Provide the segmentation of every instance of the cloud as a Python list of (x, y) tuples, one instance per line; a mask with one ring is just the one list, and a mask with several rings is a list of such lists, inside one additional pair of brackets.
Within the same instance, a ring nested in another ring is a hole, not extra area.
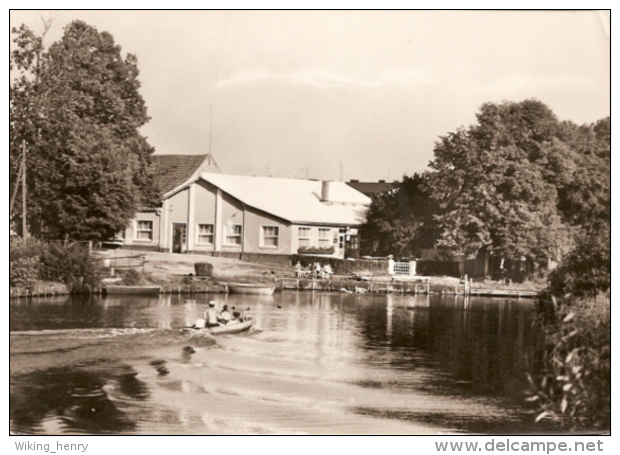
[(223, 80), (219, 81), (215, 86), (223, 88), (250, 85), (261, 85), (265, 86), (278, 85), (304, 86), (322, 88), (361, 88), (384, 87), (414, 87), (422, 85), (429, 85), (435, 83), (433, 78), (421, 71), (410, 68), (398, 68), (390, 69), (380, 73), (373, 79), (366, 79), (350, 77), (346, 75), (317, 68), (301, 68), (287, 72), (276, 72), (264, 69), (254, 68), (252, 69), (244, 69)]
[(567, 92), (578, 93), (590, 93), (598, 90), (598, 85), (596, 81), (580, 74), (574, 74), (565, 73), (561, 74), (537, 75), (528, 74), (513, 75), (502, 78), (487, 86), (483, 91), (494, 94), (499, 94), (508, 96), (511, 94), (521, 94), (525, 92), (532, 93)]

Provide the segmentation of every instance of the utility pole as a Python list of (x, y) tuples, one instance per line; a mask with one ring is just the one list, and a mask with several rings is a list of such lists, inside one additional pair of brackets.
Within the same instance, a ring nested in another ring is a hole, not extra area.
[(340, 181), (343, 181), (343, 164), (344, 163), (340, 162)]
[(27, 211), (26, 202), (27, 198), (26, 187), (26, 142), (24, 139), (22, 142), (22, 171), (23, 169), (22, 178), (22, 236), (25, 240), (28, 236), (27, 223)]
[(13, 210), (17, 195), (19, 191), (19, 188), (21, 181), (23, 170), (23, 168), (21, 164), (20, 165), (16, 181), (14, 182), (13, 193), (10, 203), (10, 216), (12, 216), (13, 212)]

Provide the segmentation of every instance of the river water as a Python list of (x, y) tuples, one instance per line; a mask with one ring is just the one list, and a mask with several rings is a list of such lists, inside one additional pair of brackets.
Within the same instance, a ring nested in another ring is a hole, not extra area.
[[(217, 295), (138, 297), (53, 297), (10, 301), (10, 430), (15, 434), (127, 434), (131, 435), (244, 434), (379, 434), (402, 435), (447, 434), (538, 434), (550, 431), (533, 424), (533, 413), (524, 406), (525, 373), (533, 362), (540, 336), (533, 322), (533, 303), (528, 300), (433, 296), (365, 295), (285, 291), (268, 297)], [(210, 299), (240, 308), (249, 307), (255, 325), (248, 334), (211, 336), (182, 328), (202, 315)]]

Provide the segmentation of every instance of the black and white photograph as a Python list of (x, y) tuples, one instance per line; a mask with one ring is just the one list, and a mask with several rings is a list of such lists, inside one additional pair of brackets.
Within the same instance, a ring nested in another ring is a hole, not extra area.
[[(611, 452), (611, 10), (227, 10), (10, 10), (9, 173), (9, 441), (12, 452), (98, 453), (93, 436), (165, 436), (154, 443), (184, 442), (186, 436), (420, 436), (429, 453), (528, 451)], [(227, 450), (221, 439), (191, 439), (198, 450)]]

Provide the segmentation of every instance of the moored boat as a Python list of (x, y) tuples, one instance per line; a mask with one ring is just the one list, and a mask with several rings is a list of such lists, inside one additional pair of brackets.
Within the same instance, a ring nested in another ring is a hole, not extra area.
[(113, 286), (107, 285), (109, 286), (105, 286), (104, 291), (107, 294), (118, 294), (149, 295), (160, 294), (160, 286), (134, 286), (112, 285)]
[(269, 295), (273, 294), (276, 288), (275, 285), (267, 284), (260, 284), (238, 283), (228, 283), (227, 286), (230, 293), (241, 294)]

